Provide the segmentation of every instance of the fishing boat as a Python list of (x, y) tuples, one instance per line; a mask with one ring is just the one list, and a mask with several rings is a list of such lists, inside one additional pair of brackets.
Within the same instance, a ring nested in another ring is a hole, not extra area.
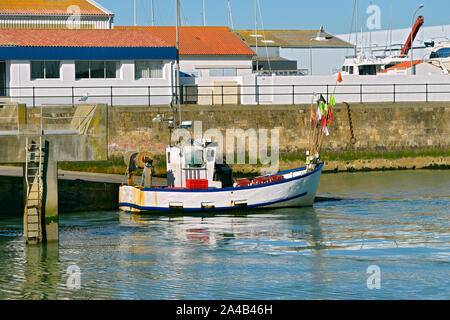
[[(253, 209), (311, 206), (315, 198), (323, 166), (320, 160), (320, 149), (325, 135), (329, 135), (323, 120), (328, 119), (329, 115), (326, 110), (328, 106), (321, 95), (317, 100), (317, 111), (318, 115), (313, 117), (313, 110), (314, 98), (311, 103), (311, 115), (310, 124), (309, 147), (307, 151), (306, 166), (249, 179), (233, 180), (233, 174), (231, 169), (222, 159), (218, 143), (207, 139), (191, 139), (185, 140), (179, 139), (176, 143), (167, 145), (166, 151), (167, 187), (152, 187), (152, 155), (147, 152), (126, 152), (125, 159), (128, 181), (127, 185), (122, 185), (119, 190), (119, 206), (121, 210), (129, 212), (175, 212), (248, 210)], [(178, 85), (176, 90), (171, 108), (174, 114), (168, 119), (170, 129), (186, 129), (193, 125), (191, 121), (182, 121)], [(143, 170), (142, 181), (140, 185), (134, 185), (134, 174), (139, 168)], [(177, 51), (179, 47), (178, 38), (178, 8), (179, 4), (177, 0)], [(177, 58), (176, 66), (177, 80), (180, 73), (179, 62)], [(179, 111), (178, 119), (175, 123), (175, 115)], [(163, 118), (157, 115), (156, 120)]]
[[(120, 187), (119, 196), (119, 206), (121, 210), (132, 212), (163, 212), (172, 211), (239, 210), (261, 208), (274, 208), (308, 206), (313, 204), (320, 179), (323, 163), (319, 162), (317, 157), (312, 157), (312, 161), (306, 166), (250, 179), (244, 179), (232, 181), (232, 170), (226, 165), (216, 163), (217, 144), (210, 141), (200, 140), (192, 140), (187, 143), (168, 147), (166, 152), (168, 187), (155, 187), (124, 185)], [(145, 158), (138, 154), (136, 158)], [(145, 166), (144, 162), (141, 162), (141, 167)]]
[[(152, 187), (152, 155), (147, 152), (128, 152), (125, 156), (125, 162), (128, 168), (127, 172), (128, 184), (120, 186), (119, 193), (119, 206), (121, 210), (131, 212), (157, 212), (180, 211), (184, 212), (217, 210), (221, 211), (292, 207), (311, 206), (314, 201), (322, 172), (323, 164), (320, 160), (320, 150), (325, 136), (329, 135), (327, 127), (332, 121), (331, 107), (335, 104), (333, 95), (329, 105), (321, 95), (317, 102), (317, 113), (313, 112), (313, 101), (311, 105), (310, 130), (306, 155), (306, 166), (291, 169), (249, 179), (242, 179), (234, 180), (232, 170), (223, 159), (219, 144), (209, 139), (188, 139), (184, 141), (181, 137), (176, 143), (167, 145), (166, 153), (167, 187)], [(141, 185), (134, 185), (134, 174), (139, 167), (143, 170)], [(179, 128), (187, 128), (192, 125), (192, 121), (183, 121)], [(174, 121), (173, 115), (169, 121), (169, 129)]]

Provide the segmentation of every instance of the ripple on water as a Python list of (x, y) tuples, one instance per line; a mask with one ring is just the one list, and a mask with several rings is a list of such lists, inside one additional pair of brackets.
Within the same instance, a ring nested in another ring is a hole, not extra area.
[[(450, 297), (449, 269), (450, 257), (450, 212), (448, 188), (449, 175), (448, 171), (426, 171), (404, 172), (323, 175), (319, 192), (330, 197), (343, 196), (345, 200), (334, 202), (319, 202), (314, 207), (256, 211), (244, 214), (190, 215), (140, 215), (117, 212), (101, 212), (60, 215), (60, 244), (55, 246), (25, 246), (22, 239), (22, 218), (9, 218), (0, 220), (0, 299), (437, 299)], [(367, 267), (377, 265), (381, 268), (382, 290), (367, 290)], [(79, 265), (81, 272), (81, 290), (73, 290), (67, 287), (67, 268), (73, 264)]]

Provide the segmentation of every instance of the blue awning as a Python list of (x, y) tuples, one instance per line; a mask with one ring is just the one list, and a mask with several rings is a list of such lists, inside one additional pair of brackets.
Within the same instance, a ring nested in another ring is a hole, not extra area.
[(141, 60), (153, 59), (162, 60), (175, 60), (177, 51), (175, 47), (0, 47), (0, 60)]

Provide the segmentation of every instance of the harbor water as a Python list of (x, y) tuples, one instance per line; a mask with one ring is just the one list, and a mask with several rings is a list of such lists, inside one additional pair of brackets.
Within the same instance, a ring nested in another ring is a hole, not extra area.
[(313, 207), (255, 211), (237, 214), (141, 215), (119, 212), (86, 212), (60, 215), (60, 243), (56, 244), (26, 246), (23, 241), (22, 216), (0, 216), (0, 299), (450, 299), (450, 172), (445, 170), (419, 171), (405, 171), (327, 174), (322, 175), (318, 194), (327, 197), (339, 197), (345, 200), (317, 202)]

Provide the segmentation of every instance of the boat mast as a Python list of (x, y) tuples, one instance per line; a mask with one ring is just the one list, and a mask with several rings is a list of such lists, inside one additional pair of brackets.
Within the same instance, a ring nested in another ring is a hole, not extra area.
[(154, 8), (154, 0), (151, 0), (151, 6), (152, 22), (152, 26), (156, 25), (155, 24)]
[(358, 24), (359, 6), (359, 0), (356, 0), (356, 11), (355, 9), (356, 15), (355, 33), (355, 53), (355, 57), (357, 57), (358, 39)]
[(202, 14), (203, 22), (203, 26), (206, 26), (206, 15), (205, 4), (205, 0), (203, 0), (203, 10)]
[(137, 17), (136, 4), (136, 0), (134, 0), (134, 26), (137, 26)]
[(182, 123), (181, 112), (181, 107), (179, 94), (180, 84), (180, 75), (179, 54), (179, 11), (180, 11), (179, 7), (180, 5), (179, 0), (176, 0), (176, 99), (178, 107), (179, 113), (179, 126), (180, 128)]
[[(255, 33), (256, 50), (256, 55), (258, 58), (258, 34), (257, 17), (257, 0), (254, 0), (254, 6), (255, 24)], [(257, 73), (259, 68), (258, 63), (258, 59), (256, 59), (256, 71)]]

